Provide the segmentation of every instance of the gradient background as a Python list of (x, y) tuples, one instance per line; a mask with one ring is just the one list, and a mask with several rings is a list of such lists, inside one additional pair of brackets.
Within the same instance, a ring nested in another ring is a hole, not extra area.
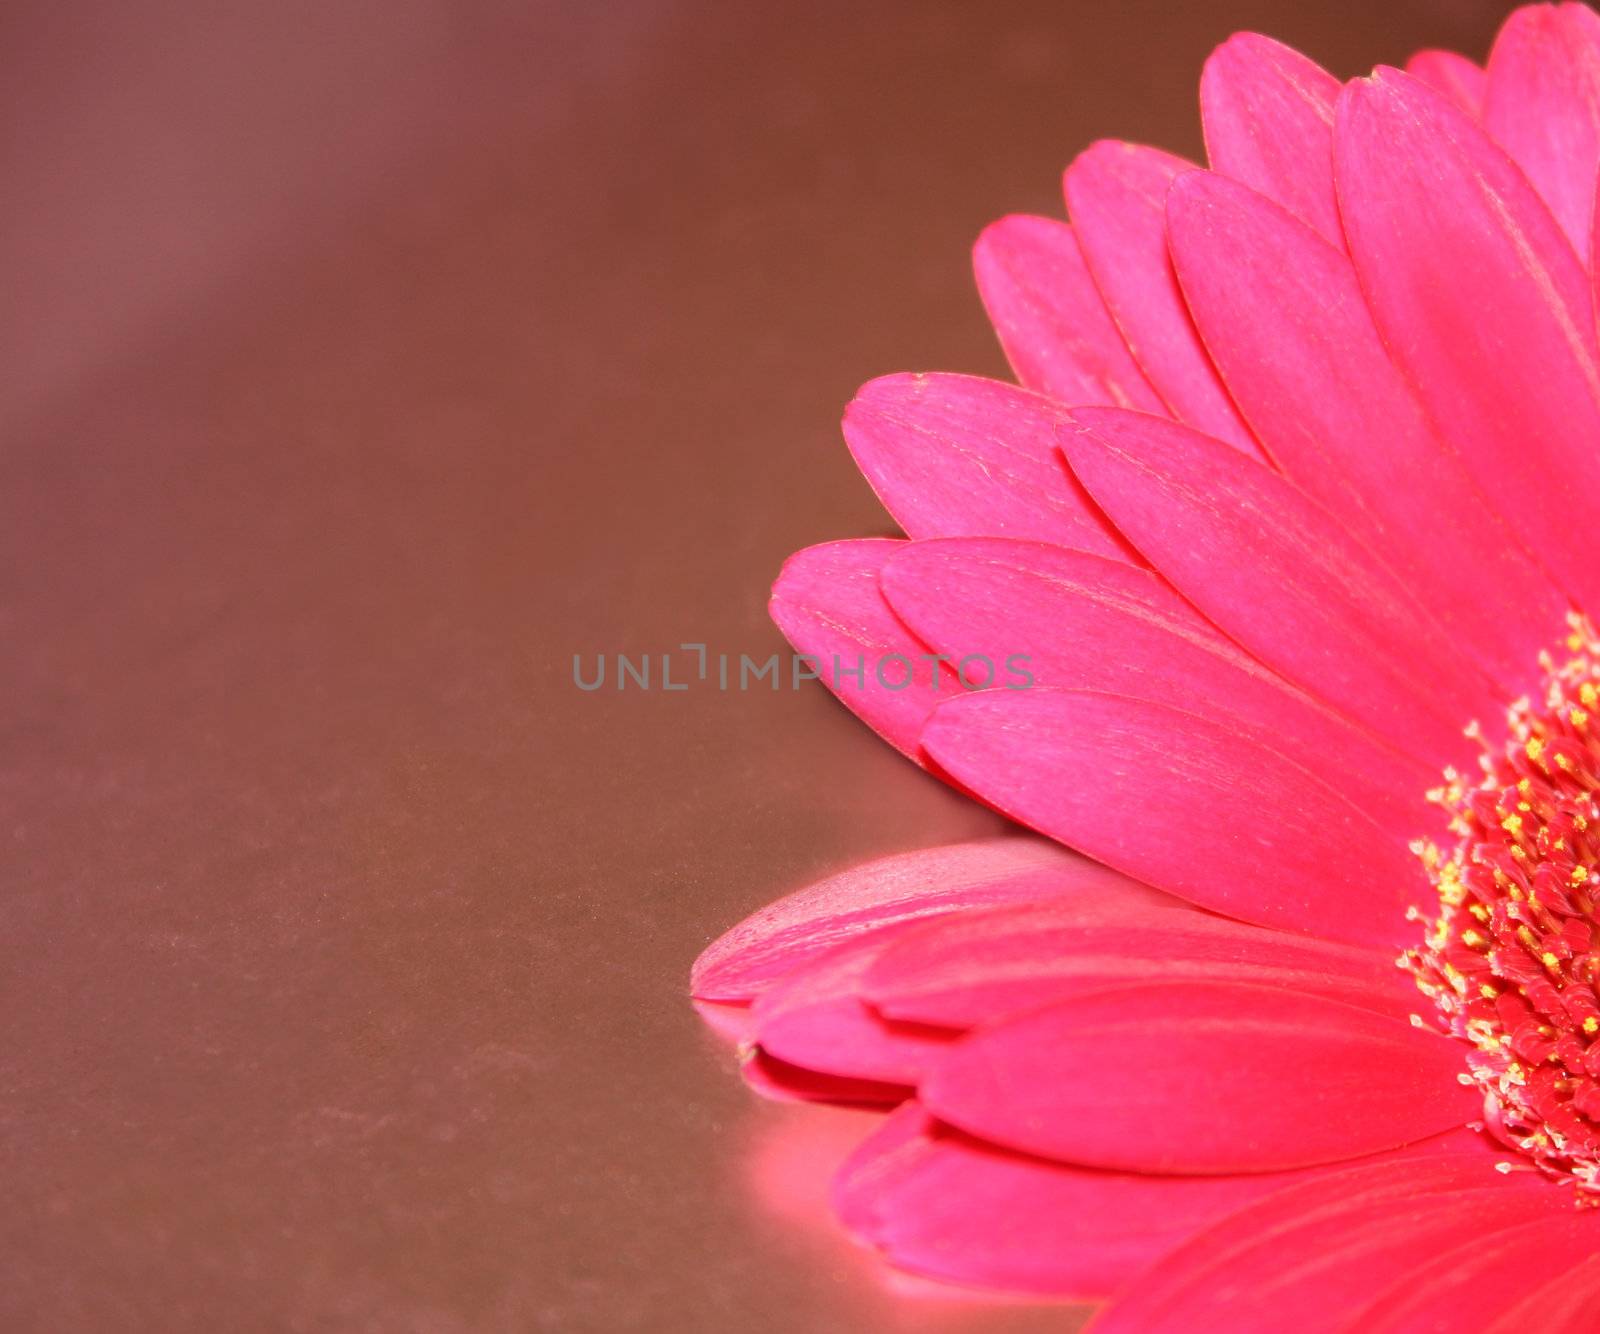
[(1062, 1312), (934, 1298), (893, 1282), (826, 1223), (822, 1174), (860, 1118), (756, 1102), (683, 1000), (688, 963), (714, 934), (771, 897), (868, 855), (984, 833), (997, 822), (895, 757), (814, 686), (796, 693), (578, 693), (572, 654), (660, 652), (687, 640), (763, 657), (781, 645), (762, 610), (768, 581), (795, 546), (889, 528), (836, 436), (838, 412), (860, 380), (899, 368), (1003, 372), (970, 283), (967, 247), (985, 221), (1010, 210), (1059, 213), (1058, 173), (1077, 148), (1108, 134), (1198, 154), (1195, 81), (1209, 47), (1242, 26), (1273, 32), (1345, 75), (1438, 43), (1480, 55), (1506, 6), (1453, 0), (1319, 0), (1315, 3), (588, 3), (93, 4), (0, 7), (0, 282), (7, 317), (0, 405), (0, 836), (5, 839), (0, 1021), (0, 1325), (10, 1331), (1030, 1330), (1073, 1326)]

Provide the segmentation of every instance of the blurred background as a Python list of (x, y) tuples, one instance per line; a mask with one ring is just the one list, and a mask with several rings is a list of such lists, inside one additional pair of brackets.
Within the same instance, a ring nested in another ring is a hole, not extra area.
[(11, 1331), (1031, 1330), (1073, 1328), (1077, 1313), (965, 1300), (890, 1281), (826, 1221), (825, 1170), (861, 1129), (858, 1116), (758, 1103), (683, 998), (689, 962), (712, 936), (770, 898), (866, 856), (989, 832), (995, 821), (899, 760), (815, 687), (794, 693), (578, 692), (571, 656), (669, 651), (685, 640), (763, 658), (781, 645), (763, 613), (767, 583), (794, 547), (890, 528), (837, 438), (838, 412), (861, 380), (898, 369), (1004, 372), (969, 281), (968, 245), (984, 223), (1007, 211), (1060, 212), (1059, 170), (1095, 137), (1128, 137), (1199, 156), (1195, 82), (1208, 49), (1240, 27), (1272, 32), (1345, 76), (1434, 44), (1481, 56), (1507, 6), (1460, 0), (1052, 3), (400, 0), (275, 5), (65, 2), (0, 6), (0, 262), (6, 374), (0, 388), (0, 759), (6, 964), (0, 971), (0, 1160), (6, 1185), (0, 1325)]

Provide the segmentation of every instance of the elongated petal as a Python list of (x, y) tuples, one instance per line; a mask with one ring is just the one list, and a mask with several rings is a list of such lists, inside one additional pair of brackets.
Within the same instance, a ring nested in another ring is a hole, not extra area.
[(1055, 447), (1054, 431), (1063, 419), (1063, 409), (1048, 398), (1013, 386), (968, 375), (906, 375), (885, 376), (862, 387), (846, 412), (842, 429), (856, 462), (890, 513), (912, 538), (970, 535), (1029, 537), (1125, 560), (1129, 550), (1065, 468)]
[(980, 1137), (1018, 1151), (1105, 1168), (1203, 1174), (1279, 1170), (1340, 1161), (1415, 1141), (1460, 1125), (1481, 1111), (1481, 1100), (1456, 1081), (1463, 1062), (1454, 1040), (1388, 1015), (1293, 991), (1229, 983), (1164, 982), (1091, 993), (988, 1026), (960, 1040), (921, 1083), (919, 1097), (934, 1115)]
[[(1291, 1186), (1327, 1175), (1324, 1168), (1219, 1177), (1175, 1177), (1090, 1169), (1007, 1152), (935, 1120), (913, 1101), (896, 1110), (842, 1165), (834, 1183), (834, 1209), (849, 1229), (897, 1267), (947, 1280), (1079, 1300), (1100, 1300), (1197, 1231), (1247, 1205)], [(1424, 1158), (1450, 1152), (1460, 1141), (1450, 1134), (1366, 1162)]]
[(1086, 269), (1072, 228), (1063, 223), (1040, 217), (1013, 215), (992, 224), (980, 237), (974, 248), (974, 269), (982, 300), (1020, 383), (1066, 404), (1097, 403), (1160, 410), (1160, 401), (1133, 360)]
[(769, 904), (725, 933), (702, 953), (693, 967), (690, 990), (700, 1000), (734, 1002), (751, 1000), (789, 973), (843, 944), (889, 925), (947, 912), (1083, 894), (1116, 902), (1159, 902), (1158, 895), (1106, 868), (1041, 839), (1007, 837), (943, 846), (884, 857), (848, 869)]
[(1484, 1325), (1484, 1334), (1519, 1334), (1536, 1329), (1541, 1334), (1589, 1334), (1594, 1328), (1595, 1310), (1600, 1304), (1600, 1256), (1592, 1253), (1567, 1272), (1549, 1280), (1497, 1315), (1492, 1322)]
[(890, 1023), (869, 1010), (860, 999), (862, 979), (877, 954), (915, 922), (901, 922), (837, 947), (799, 969), (758, 998), (752, 1010), (753, 1037), (764, 1051), (790, 1064), (841, 1077), (907, 1085), (915, 1084), (926, 1067), (945, 1053), (956, 1034)]
[[(1480, 1155), (1464, 1154), (1352, 1167), (1281, 1191), (1220, 1221), (1160, 1261), (1125, 1290), (1096, 1320), (1096, 1334), (1280, 1334), (1284, 1329), (1320, 1334), (1346, 1329), (1377, 1288), (1406, 1276), (1469, 1228), (1478, 1233), (1515, 1224), (1557, 1207), (1547, 1183), (1496, 1179), (1489, 1161)], [(1538, 1320), (1527, 1328), (1547, 1328)]]
[(804, 666), (889, 743), (921, 764), (917, 741), (921, 725), (936, 704), (962, 689), (949, 672), (941, 670), (928, 651), (897, 619), (879, 591), (878, 571), (900, 542), (890, 539), (863, 539), (828, 543), (801, 550), (788, 560), (773, 587), (769, 608), (770, 616), (804, 660), (777, 661), (775, 689), (805, 678), (795, 669)]
[(1415, 598), (1324, 509), (1277, 473), (1178, 425), (1142, 414), (1086, 408), (1073, 414), (1082, 429), (1060, 439), (1075, 471), (1116, 525), (1184, 596), (1256, 657), (1348, 715), (1435, 765), (1458, 761), (1467, 754), (1460, 731), (1468, 720), (1500, 714), (1486, 679), (1466, 665)]
[(1489, 59), (1483, 119), (1488, 133), (1523, 169), (1562, 226), (1578, 255), (1588, 254), (1597, 173), (1600, 169), (1600, 17), (1582, 4), (1534, 5), (1515, 10), (1499, 32)]
[[(1600, 1216), (1591, 1210), (1573, 1209), (1519, 1224), (1486, 1237), (1473, 1228), (1470, 1238), (1395, 1282), (1356, 1317), (1352, 1324), (1366, 1334), (1416, 1334), (1420, 1331), (1484, 1328), (1499, 1316), (1512, 1312), (1550, 1282), (1564, 1288), (1568, 1273), (1600, 1249)], [(1529, 1312), (1530, 1318), (1511, 1329), (1551, 1328), (1543, 1317), (1549, 1306), (1548, 1293), (1545, 1300)]]
[(1213, 169), (1247, 185), (1299, 217), (1335, 246), (1343, 246), (1342, 230), (1333, 185), (1332, 127), (1340, 83), (1309, 58), (1275, 40), (1253, 33), (1239, 33), (1217, 48), (1206, 62), (1200, 84), (1200, 102), (1207, 153)]
[(1069, 901), (967, 912), (920, 923), (874, 955), (859, 988), (874, 1009), (892, 1019), (962, 1030), (1093, 991), (1147, 981), (1206, 980), (1273, 986), (1373, 1009), (1404, 1020), (1421, 1005), (1415, 983), (1395, 965), (1393, 952), (1349, 947), (1257, 927), (1202, 913), (1174, 914), (1080, 897)]
[(1334, 156), (1347, 241), (1378, 329), (1442, 433), (1461, 456), (1476, 481), (1565, 589), (1582, 607), (1600, 606), (1600, 571), (1588, 536), (1600, 518), (1599, 381), (1588, 280), (1568, 241), (1520, 172), (1462, 111), (1398, 71), (1384, 71), (1348, 87), (1340, 102)]
[(1300, 1173), (1178, 1178), (1086, 1169), (1005, 1152), (934, 1121), (914, 1102), (900, 1109), (846, 1161), (835, 1183), (835, 1208), (859, 1239), (880, 1249), (890, 1264), (945, 1280), (1088, 1301), (1102, 1299), (1194, 1231), (1304, 1176)]
[(1411, 852), (1311, 774), (1236, 731), (1160, 705), (1096, 692), (1039, 690), (975, 692), (942, 706), (930, 721), (923, 740), (939, 765), (972, 791), (1019, 820), (1143, 881), (1205, 907), (1252, 922), (1361, 944), (1392, 945), (1415, 936), (1404, 911), (1431, 893)]
[(1212, 720), (1230, 720), (1248, 734), (1309, 768), (1385, 826), (1409, 839), (1418, 835), (1420, 797), (1437, 775), (1340, 717), (1244, 654), (1150, 571), (1043, 544), (989, 539), (962, 539), (911, 544), (895, 553), (883, 568), (882, 587), (893, 609), (918, 637), (955, 660), (1004, 662), (1011, 654), (1026, 654), (1026, 668), (1038, 686), (1100, 690), (1160, 702)]
[(1482, 116), (1487, 82), (1485, 70), (1475, 62), (1453, 51), (1436, 49), (1418, 51), (1406, 63), (1406, 72), (1450, 99), (1465, 112), (1477, 119)]
[(770, 1100), (784, 1102), (824, 1102), (842, 1105), (875, 1108), (893, 1107), (907, 1099), (912, 1091), (909, 1087), (866, 1080), (851, 1079), (792, 1065), (756, 1048), (742, 1062), (741, 1073), (746, 1084), (751, 1090)]
[(1387, 563), (1444, 626), (1452, 644), (1469, 651), (1512, 697), (1527, 691), (1538, 653), (1560, 634), (1567, 602), (1523, 550), (1432, 428), (1384, 349), (1347, 255), (1256, 193), (1216, 174), (1195, 172), (1177, 181), (1168, 198), (1168, 219), (1173, 258), (1191, 310), (1217, 365), (1265, 449), (1283, 471)]
[(1225, 391), (1195, 331), (1173, 274), (1165, 245), (1164, 198), (1173, 176), (1193, 165), (1155, 148), (1104, 140), (1080, 154), (1065, 173), (1064, 192), (1084, 259), (1107, 306), (1142, 369), (1176, 418), (1259, 458), (1257, 447)]

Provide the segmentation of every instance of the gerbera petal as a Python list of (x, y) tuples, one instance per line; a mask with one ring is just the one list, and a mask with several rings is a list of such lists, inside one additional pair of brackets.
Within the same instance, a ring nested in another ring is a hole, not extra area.
[(844, 414), (843, 433), (857, 464), (891, 515), (912, 538), (964, 535), (1008, 535), (1058, 543), (1112, 558), (1127, 559), (1130, 551), (1062, 463), (1055, 446), (1054, 429), (1064, 419), (1061, 405), (1027, 390), (977, 377), (947, 374), (885, 376), (863, 386)]
[(1076, 473), (1119, 529), (1190, 602), (1260, 660), (1421, 759), (1441, 766), (1467, 755), (1461, 731), (1466, 721), (1500, 714), (1486, 679), (1467, 665), (1409, 591), (1323, 508), (1279, 474), (1175, 423), (1144, 414), (1085, 408), (1073, 414), (1080, 430), (1064, 432), (1060, 440)]
[(1453, 50), (1429, 49), (1417, 52), (1406, 63), (1406, 72), (1449, 98), (1464, 111), (1476, 118), (1482, 117), (1486, 86), (1486, 73), (1482, 66)]
[(1342, 229), (1333, 185), (1332, 126), (1340, 82), (1307, 57), (1273, 39), (1252, 33), (1238, 33), (1216, 49), (1205, 64), (1200, 83), (1200, 101), (1207, 154), (1213, 168), (1267, 196), (1317, 230), (1330, 244), (1343, 247)]
[(1548, 1184), (1497, 1179), (1485, 1156), (1467, 1153), (1353, 1166), (1286, 1189), (1221, 1220), (1156, 1263), (1103, 1311), (1093, 1326), (1097, 1334), (1277, 1334), (1285, 1329), (1314, 1334), (1345, 1330), (1375, 1289), (1410, 1274), (1468, 1227), (1479, 1233), (1541, 1215), (1553, 1207)]
[(1583, 4), (1532, 4), (1513, 11), (1499, 32), (1489, 59), (1483, 117), (1485, 128), (1527, 175), (1561, 225), (1579, 255), (1588, 253), (1597, 172), (1600, 168), (1600, 17)]
[(1595, 1313), (1600, 1304), (1600, 1255), (1591, 1254), (1566, 1272), (1548, 1281), (1496, 1316), (1492, 1323), (1484, 1325), (1483, 1334), (1523, 1334), (1530, 1330), (1538, 1330), (1540, 1334), (1591, 1334), (1595, 1326)]
[(692, 969), (691, 992), (700, 1000), (732, 1002), (752, 1000), (788, 974), (842, 944), (889, 925), (947, 912), (1079, 894), (1114, 902), (1159, 902), (1162, 897), (1105, 867), (1042, 839), (1005, 837), (930, 848), (881, 858), (853, 867), (771, 903), (722, 935), (699, 956)]
[(742, 1060), (741, 1073), (745, 1083), (753, 1091), (770, 1100), (786, 1102), (825, 1102), (847, 1106), (892, 1107), (906, 1100), (913, 1091), (907, 1086), (848, 1078), (793, 1065), (758, 1049), (752, 1049)]
[[(903, 543), (893, 539), (862, 539), (831, 542), (801, 550), (787, 560), (772, 590), (768, 613), (802, 658), (787, 664), (774, 655), (774, 671), (796, 680), (806, 679), (797, 669), (803, 665), (880, 736), (920, 764), (917, 739), (922, 724), (936, 703), (962, 691), (958, 682), (898, 620), (880, 593), (877, 574), (885, 559)], [(784, 683), (774, 676), (774, 690)]]
[(1094, 692), (1038, 690), (970, 693), (936, 710), (923, 741), (939, 765), (975, 793), (1017, 819), (1151, 885), (1207, 908), (1256, 923), (1362, 944), (1389, 945), (1408, 939), (1405, 910), (1431, 892), (1411, 851), (1314, 776), (1237, 730), (1150, 702)]
[(1100, 1300), (1196, 1230), (1302, 1177), (1300, 1173), (1218, 1177), (1169, 1177), (1088, 1169), (1010, 1153), (936, 1122), (918, 1105), (910, 1102), (895, 1112), (843, 1165), (834, 1185), (835, 1208), (850, 1230), (900, 1268), (946, 1280), (1087, 1301)]
[(1065, 403), (1098, 403), (1160, 410), (1161, 402), (1132, 358), (1084, 264), (1072, 227), (1060, 222), (1036, 216), (1012, 215), (995, 222), (982, 233), (974, 247), (974, 268), (980, 294), (1004, 350), (1021, 384)]
[(1146, 570), (1045, 544), (995, 539), (963, 539), (912, 543), (895, 553), (882, 570), (882, 588), (893, 609), (917, 636), (957, 662), (969, 654), (1002, 663), (1013, 653), (1026, 654), (1026, 669), (1041, 686), (1094, 689), (1164, 703), (1213, 720), (1227, 720), (1310, 769), (1387, 827), (1416, 837), (1420, 794), (1436, 781), (1436, 774), (1343, 719), (1255, 662), (1206, 621), (1159, 577)]
[(1392, 952), (1355, 948), (1259, 928), (1208, 914), (1149, 911), (1084, 896), (1067, 901), (967, 912), (915, 925), (876, 954), (858, 983), (859, 993), (880, 1013), (895, 1020), (961, 1030), (1092, 991), (1150, 980), (1209, 980), (1275, 986), (1328, 997), (1405, 1018), (1420, 1006), (1415, 982), (1395, 966)]
[(1600, 571), (1588, 536), (1600, 518), (1599, 379), (1588, 278), (1562, 232), (1523, 175), (1463, 112), (1398, 70), (1354, 82), (1341, 99), (1335, 139), (1335, 161), (1347, 238), (1369, 307), (1385, 341), (1439, 428), (1479, 484), (1568, 594), (1582, 606), (1600, 606)]
[(1086, 994), (979, 1029), (954, 1045), (919, 1085), (920, 1100), (933, 1114), (967, 1132), (1014, 1150), (1105, 1168), (1203, 1174), (1278, 1170), (1340, 1161), (1429, 1137), (1462, 1124), (1481, 1110), (1481, 1099), (1456, 1081), (1462, 1065), (1458, 1046), (1448, 1037), (1388, 1015), (1296, 991), (1229, 983), (1162, 982)]
[[(1600, 1248), (1600, 1216), (1592, 1210), (1568, 1209), (1485, 1236), (1473, 1229), (1471, 1237), (1396, 1281), (1351, 1322), (1365, 1334), (1414, 1334), (1429, 1330), (1483, 1329), (1533, 1296), (1549, 1282), (1564, 1287), (1567, 1274)], [(1508, 1328), (1549, 1330), (1541, 1304), (1528, 1313), (1535, 1318)]]
[(1064, 174), (1064, 193), (1082, 253), (1105, 304), (1149, 380), (1176, 417), (1258, 458), (1259, 450), (1222, 385), (1196, 333), (1173, 274), (1166, 250), (1164, 198), (1173, 176), (1193, 165), (1158, 149), (1104, 140), (1079, 155)]
[(1471, 652), (1513, 697), (1528, 689), (1527, 673), (1561, 627), (1567, 602), (1519, 545), (1430, 426), (1379, 339), (1348, 256), (1257, 193), (1213, 173), (1192, 172), (1176, 182), (1168, 198), (1169, 237), (1180, 282), (1210, 352), (1264, 448), (1283, 471), (1388, 564), (1441, 622), (1454, 644)]
[(944, 1054), (957, 1034), (892, 1023), (871, 1012), (860, 999), (861, 981), (878, 953), (916, 922), (901, 922), (837, 947), (792, 973), (758, 999), (752, 1009), (753, 1038), (762, 1050), (790, 1064), (838, 1076), (890, 1083), (915, 1084), (926, 1067)]

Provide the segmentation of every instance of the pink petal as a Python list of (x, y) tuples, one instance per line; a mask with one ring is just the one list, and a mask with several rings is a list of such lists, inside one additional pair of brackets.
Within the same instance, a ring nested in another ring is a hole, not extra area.
[(1340, 247), (1344, 242), (1333, 182), (1332, 127), (1340, 83), (1309, 58), (1275, 40), (1253, 33), (1238, 33), (1216, 49), (1204, 65), (1200, 87), (1202, 119), (1208, 156), (1213, 168), (1273, 200), (1318, 231), (1327, 242)]
[(847, 1078), (905, 1085), (915, 1084), (925, 1069), (944, 1055), (956, 1034), (890, 1023), (868, 1009), (859, 998), (862, 980), (876, 955), (903, 932), (919, 923), (907, 921), (880, 928), (863, 938), (838, 946), (793, 972), (756, 1001), (752, 1013), (754, 1038), (763, 1051), (789, 1064)]
[(1026, 667), (1039, 686), (1092, 689), (1160, 702), (1215, 720), (1226, 721), (1313, 771), (1384, 825), (1409, 839), (1418, 835), (1420, 797), (1437, 775), (1334, 714), (1245, 655), (1150, 571), (1045, 544), (995, 539), (957, 539), (913, 543), (896, 552), (882, 570), (882, 589), (896, 613), (920, 639), (957, 660), (971, 653), (1001, 663), (1012, 653), (1027, 653)]
[(890, 610), (878, 588), (878, 572), (885, 559), (903, 543), (890, 539), (865, 539), (833, 542), (807, 548), (790, 557), (773, 586), (768, 613), (804, 660), (775, 657), (778, 674), (773, 688), (785, 688), (805, 679), (798, 669), (806, 665), (839, 699), (888, 742), (919, 763), (924, 763), (916, 742), (921, 725), (936, 704), (962, 690), (950, 671), (933, 662), (927, 646), (916, 640)]
[(1100, 861), (1201, 906), (1252, 922), (1362, 944), (1389, 945), (1415, 938), (1404, 911), (1432, 894), (1411, 851), (1319, 780), (1238, 731), (1153, 703), (1093, 692), (1036, 690), (973, 692), (938, 709), (924, 734), (924, 743), (939, 765), (975, 793), (1023, 823), (1089, 853)]
[(775, 1101), (819, 1101), (849, 1106), (892, 1107), (904, 1101), (912, 1093), (909, 1087), (874, 1081), (852, 1079), (792, 1065), (757, 1049), (748, 1054), (741, 1065), (741, 1073), (747, 1086), (762, 1096)]
[(1081, 897), (1066, 901), (968, 912), (920, 923), (876, 953), (858, 986), (860, 993), (880, 1014), (896, 1020), (960, 1030), (1093, 991), (1149, 980), (1209, 980), (1271, 986), (1334, 999), (1405, 1019), (1422, 1004), (1414, 982), (1395, 965), (1393, 952), (1355, 948), (1264, 929), (1206, 914), (1148, 910)]
[[(1189, 1236), (1240, 1208), (1291, 1185), (1324, 1176), (1326, 1169), (1214, 1177), (1178, 1177), (1101, 1171), (1014, 1154), (975, 1139), (932, 1119), (917, 1103), (908, 1103), (890, 1116), (844, 1164), (835, 1180), (835, 1210), (849, 1229), (899, 1267), (946, 1280), (1079, 1300), (1100, 1300)], [(1446, 1139), (1399, 1151), (1396, 1156), (1438, 1152)]]
[(1380, 332), (1447, 441), (1460, 453), (1470, 473), (1570, 596), (1586, 607), (1600, 606), (1600, 573), (1590, 538), (1600, 504), (1599, 380), (1588, 279), (1564, 235), (1518, 170), (1465, 114), (1398, 71), (1381, 71), (1373, 79), (1354, 82), (1341, 99), (1334, 149), (1347, 241)]
[(1193, 165), (1154, 148), (1104, 140), (1080, 154), (1064, 174), (1065, 195), (1082, 252), (1107, 307), (1145, 374), (1176, 417), (1259, 458), (1257, 447), (1218, 378), (1189, 318), (1167, 255), (1163, 209), (1166, 191), (1174, 175)]
[(1467, 651), (1514, 696), (1530, 688), (1526, 677), (1564, 617), (1565, 600), (1525, 553), (1427, 422), (1379, 339), (1348, 256), (1253, 191), (1212, 173), (1193, 172), (1178, 181), (1168, 197), (1169, 233), (1175, 266), (1198, 326), (1230, 389), (1268, 453), (1282, 470), (1390, 566), (1442, 624), (1452, 643)]
[(715, 1002), (696, 999), (692, 1003), (695, 1009), (710, 1030), (720, 1039), (738, 1046), (746, 1046), (752, 1039), (750, 1007), (745, 1002)]
[(1079, 894), (1117, 902), (1159, 901), (1159, 896), (1106, 868), (1041, 839), (1005, 837), (912, 851), (860, 864), (771, 903), (729, 930), (698, 957), (691, 976), (693, 996), (706, 1001), (747, 1001), (839, 945), (892, 924), (949, 912)]
[(1457, 1127), (1481, 1111), (1481, 1099), (1456, 1080), (1464, 1065), (1455, 1040), (1388, 1015), (1291, 990), (1213, 982), (1161, 982), (1087, 994), (983, 1028), (959, 1041), (919, 1085), (920, 1099), (933, 1114), (965, 1131), (1014, 1150), (1105, 1168), (1203, 1174), (1276, 1170), (1335, 1162), (1408, 1143)]
[(1063, 420), (1063, 410), (1050, 399), (1009, 385), (972, 376), (903, 374), (879, 378), (862, 387), (844, 415), (843, 433), (859, 467), (897, 523), (913, 538), (986, 534), (1036, 538), (1116, 558), (1128, 558), (1129, 550), (1064, 467), (1054, 445), (1054, 428)]
[(1489, 59), (1483, 117), (1485, 129), (1522, 169), (1545, 200), (1579, 255), (1588, 253), (1597, 173), (1600, 169), (1600, 18), (1582, 4), (1528, 5), (1512, 13), (1498, 34)]
[(1197, 1229), (1301, 1177), (1302, 1173), (1176, 1178), (1085, 1169), (1009, 1153), (935, 1122), (914, 1102), (900, 1109), (848, 1159), (835, 1183), (835, 1209), (861, 1240), (880, 1249), (890, 1264), (945, 1280), (1080, 1300), (1100, 1300)]
[[(1424, 1330), (1484, 1329), (1496, 1316), (1513, 1310), (1549, 1282), (1565, 1288), (1568, 1272), (1600, 1249), (1600, 1213), (1574, 1209), (1549, 1217), (1542, 1217), (1487, 1236), (1472, 1228), (1468, 1239), (1395, 1282), (1358, 1315), (1357, 1327), (1365, 1334), (1411, 1334)], [(1550, 1329), (1543, 1317), (1549, 1300), (1530, 1305), (1526, 1320), (1507, 1327), (1513, 1330)]]
[(987, 227), (974, 247), (974, 268), (980, 294), (1008, 358), (1021, 384), (1065, 403), (1111, 404), (1159, 410), (1160, 402), (1129, 353), (1086, 268), (1071, 226), (1035, 216), (1011, 215)]
[(1530, 1292), (1483, 1327), (1483, 1334), (1524, 1334), (1532, 1329), (1540, 1334), (1594, 1334), (1596, 1309), (1600, 1306), (1600, 1255), (1591, 1254), (1569, 1270)]
[[(1544, 1182), (1498, 1178), (1482, 1155), (1466, 1154), (1354, 1166), (1283, 1190), (1224, 1219), (1156, 1263), (1098, 1317), (1095, 1334), (1282, 1334), (1325, 1334), (1362, 1327), (1350, 1324), (1377, 1288), (1405, 1277), (1467, 1231), (1480, 1235), (1570, 1204)], [(1539, 1321), (1520, 1329), (1547, 1328)]]
[(1502, 707), (1403, 585), (1322, 508), (1280, 475), (1203, 436), (1149, 415), (1084, 408), (1073, 414), (1081, 429), (1060, 437), (1075, 472), (1121, 531), (1181, 593), (1253, 655), (1352, 718), (1434, 766), (1461, 760), (1467, 753), (1460, 730), (1473, 718), (1498, 717)]
[(1475, 118), (1482, 117), (1487, 81), (1485, 70), (1475, 62), (1453, 51), (1432, 49), (1417, 52), (1407, 62), (1406, 71), (1420, 81), (1449, 98), (1464, 111)]

